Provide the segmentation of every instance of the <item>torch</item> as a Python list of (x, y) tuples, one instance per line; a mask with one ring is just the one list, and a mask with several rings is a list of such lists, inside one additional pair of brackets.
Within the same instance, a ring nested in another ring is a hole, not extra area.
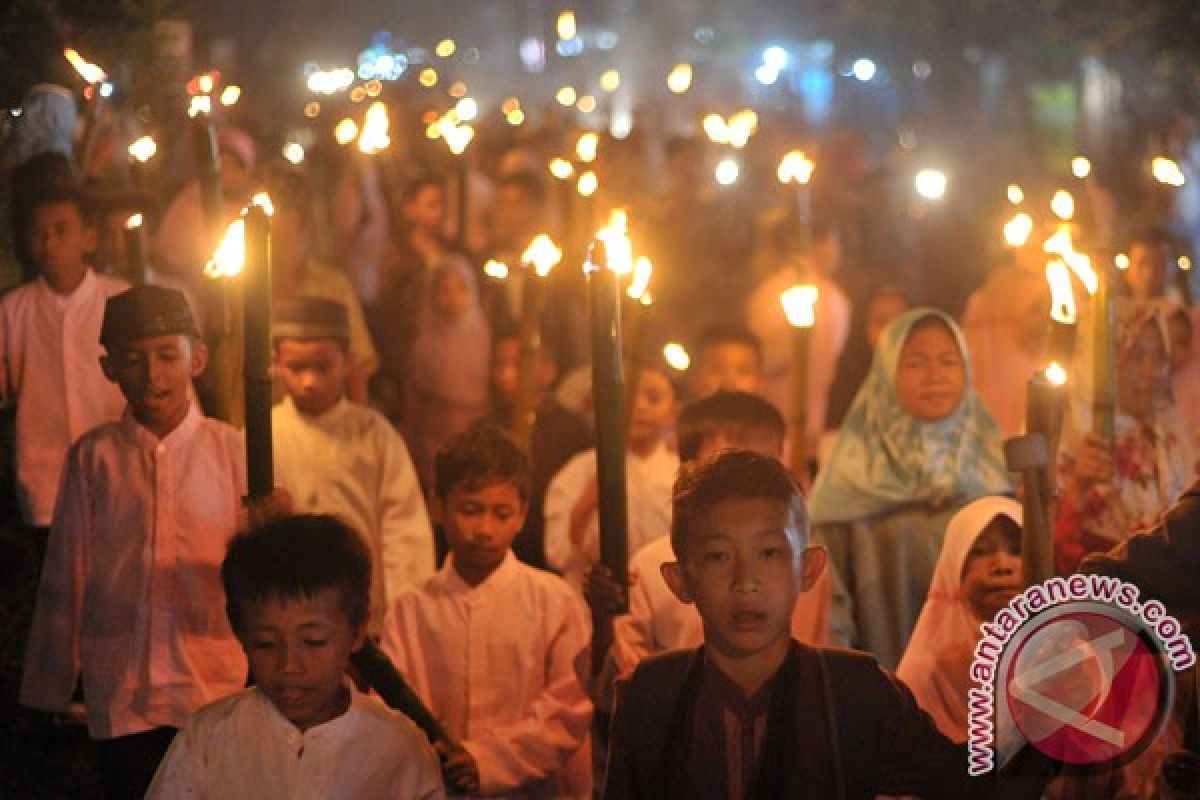
[(653, 273), (653, 264), (646, 256), (639, 256), (635, 261), (632, 275), (625, 293), (629, 309), (628, 340), (627, 352), (630, 378), (627, 382), (624, 403), (626, 428), (632, 424), (632, 420), (639, 378), (642, 366), (646, 340), (650, 328), (653, 299), (648, 287)]
[(595, 409), (599, 529), (601, 558), (614, 580), (628, 586), (627, 506), (625, 474), (625, 433), (622, 404), (624, 400), (621, 339), (620, 296), (621, 276), (629, 273), (633, 266), (632, 251), (626, 229), (626, 218), (623, 212), (614, 212), (608, 225), (597, 233), (584, 268), (588, 283), (591, 335), (593, 391)]
[(819, 294), (817, 287), (810, 284), (796, 284), (784, 291), (780, 299), (793, 334), (793, 394), (791, 442), (791, 455), (793, 472), (800, 481), (806, 478), (806, 434), (808, 413), (810, 338), (816, 320), (815, 307)]
[(457, 193), (456, 203), (457, 219), (457, 232), (463, 247), (467, 247), (467, 230), (469, 219), (468, 211), (469, 195), (469, 168), (465, 153), (474, 136), (474, 129), (468, 124), (460, 124), (457, 113), (453, 110), (440, 118), (432, 127), (444, 139), (449, 150), (455, 157)]
[(146, 253), (145, 231), (143, 223), (144, 219), (142, 213), (134, 213), (127, 218), (124, 231), (127, 261), (126, 266), (127, 275), (131, 283), (135, 285), (145, 285), (147, 281), (148, 264)]
[(101, 67), (86, 60), (74, 48), (65, 48), (64, 57), (89, 86), (85, 91), (85, 113), (84, 126), (79, 149), (79, 163), (82, 172), (86, 174), (97, 129), (103, 101), (112, 91), (112, 85), (108, 82), (106, 73)]
[(188, 113), (192, 120), (193, 150), (206, 229), (211, 234), (220, 228), (224, 215), (220, 179), (220, 170), (216, 130), (211, 115), (212, 110), (211, 99), (208, 95), (198, 95), (191, 98)]
[(518, 336), (518, 378), (516, 399), (514, 405), (514, 434), (521, 443), (528, 445), (535, 412), (534, 403), (537, 358), (541, 348), (540, 327), (545, 305), (544, 281), (553, 269), (561, 260), (562, 252), (546, 233), (535, 237), (521, 256), (524, 273), (520, 326)]
[(784, 155), (777, 169), (777, 178), (785, 187), (792, 186), (792, 201), (789, 205), (789, 214), (792, 224), (796, 249), (802, 252), (807, 244), (807, 233), (811, 218), (809, 184), (816, 164), (801, 150), (793, 150)]
[(146, 173), (147, 163), (156, 153), (157, 147), (155, 140), (150, 135), (145, 135), (132, 142), (128, 147), (131, 183), (134, 188), (143, 190), (147, 188), (148, 181)]

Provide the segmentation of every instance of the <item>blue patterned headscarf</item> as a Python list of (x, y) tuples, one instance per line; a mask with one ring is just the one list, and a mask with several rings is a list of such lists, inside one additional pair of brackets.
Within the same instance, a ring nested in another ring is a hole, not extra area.
[[(811, 518), (814, 523), (834, 523), (863, 519), (911, 505), (945, 508), (966, 503), (982, 496), (1012, 493), (1012, 483), (1003, 460), (999, 430), (972, 387), (968, 352), (963, 334), (951, 317), (934, 309), (918, 307), (895, 319), (881, 336), (870, 371), (843, 423), (828, 463), (819, 472), (811, 494)], [(953, 335), (962, 354), (966, 371), (964, 396), (958, 409), (946, 418), (929, 424), (913, 418), (901, 407), (894, 388), (899, 356), (914, 326), (931, 317), (943, 322)], [(1025, 391), (1023, 386), (1013, 386), (1012, 391)]]

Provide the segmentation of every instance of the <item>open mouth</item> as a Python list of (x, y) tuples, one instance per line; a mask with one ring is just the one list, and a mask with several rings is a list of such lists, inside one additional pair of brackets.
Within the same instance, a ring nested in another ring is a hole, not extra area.
[(741, 632), (750, 632), (760, 630), (767, 621), (767, 613), (753, 610), (739, 610), (732, 613), (731, 619), (735, 630)]

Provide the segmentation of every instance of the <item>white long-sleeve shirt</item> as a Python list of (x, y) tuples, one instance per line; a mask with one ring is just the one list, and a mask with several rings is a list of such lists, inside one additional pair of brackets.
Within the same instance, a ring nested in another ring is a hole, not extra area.
[(433, 534), (413, 464), (404, 442), (385, 417), (372, 409), (344, 400), (322, 415), (309, 415), (298, 411), (289, 396), (272, 410), (276, 483), (291, 493), (297, 511), (339, 515), (366, 539), (373, 557), (370, 630), (380, 634), (385, 610), (402, 588), (433, 575), (436, 567)]
[[(599, 516), (594, 513), (584, 533), (581, 547), (577, 547), (570, 541), (570, 517), (573, 508), (596, 473), (596, 450), (589, 450), (578, 454), (565, 464), (549, 483), (544, 506), (545, 523), (545, 548), (547, 563), (562, 574), (569, 585), (581, 594), (585, 569), (589, 563), (599, 558)], [(645, 458), (630, 452), (626, 454), (626, 475), (628, 518), (628, 554), (634, 554), (650, 542), (669, 533), (671, 513), (671, 494), (679, 466), (678, 456), (661, 443)]]
[(16, 463), (18, 495), (25, 523), (38, 526), (50, 526), (67, 449), (84, 433), (100, 424), (118, 419), (126, 403), (117, 386), (105, 377), (98, 361), (105, 351), (98, 341), (107, 298), (129, 287), (123, 280), (87, 271), (81, 284), (69, 295), (56, 294), (41, 277), (5, 293), (0, 301), (0, 405), (16, 404)]
[(65, 711), (81, 670), (90, 736), (104, 740), (161, 726), (181, 726), (192, 711), (245, 685), (246, 661), (227, 620), (219, 571), (246, 486), (241, 434), (223, 423), (204, 417), (193, 404), (182, 424), (160, 441), (129, 414), (84, 435), (70, 451), (39, 587), (19, 698), (23, 705), (49, 711)]
[(454, 739), (461, 743), (477, 763), (483, 795), (537, 798), (591, 798), (591, 776), (589, 730), (593, 708), (581, 680), (591, 627), (577, 600), (559, 577), (520, 563), (510, 551), (501, 565), (477, 587), (468, 586), (454, 569), (452, 553), (440, 571), (420, 585), (404, 590), (389, 611), (382, 645), (413, 688)]
[(193, 714), (171, 745), (146, 796), (148, 800), (365, 800), (437, 800), (445, 797), (437, 758), (425, 737), (406, 717), (359, 693), (352, 692), (350, 708), (335, 719), (301, 732), (255, 687), (214, 702)]

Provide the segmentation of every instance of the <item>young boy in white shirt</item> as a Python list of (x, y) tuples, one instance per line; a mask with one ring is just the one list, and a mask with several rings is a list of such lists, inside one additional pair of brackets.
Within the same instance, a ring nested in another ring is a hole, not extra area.
[(581, 681), (590, 630), (581, 605), (561, 578), (518, 562), (510, 548), (521, 527), (528, 508), (530, 473), (528, 456), (496, 426), (479, 425), (450, 440), (436, 455), (436, 494), (431, 506), (434, 518), (444, 526), (451, 552), (439, 573), (401, 593), (389, 611), (382, 645), (412, 686), (462, 749), (445, 760), (444, 771), (450, 791), (469, 795), (539, 798), (591, 798), (590, 729), (592, 707)]
[(333, 516), (299, 515), (278, 518), (233, 539), (221, 569), (229, 619), (245, 652), (256, 685), (208, 705), (191, 716), (171, 746), (146, 796), (154, 800), (184, 798), (232, 800), (270, 797), (428, 800), (445, 797), (435, 753), (422, 733), (406, 717), (353, 690), (345, 675), (351, 654), (365, 641), (371, 580), (371, 556), (360, 535)]
[(346, 399), (345, 386), (351, 367), (349, 352), (350, 325), (345, 306), (323, 298), (303, 296), (282, 302), (275, 310), (272, 329), (275, 346), (275, 371), (286, 390), (286, 397), (272, 411), (276, 481), (291, 494), (296, 511), (339, 515), (365, 538), (377, 569), (373, 570), (369, 632), (374, 638), (381, 634), (384, 610), (401, 589), (433, 574), (435, 567), (433, 535), (415, 471), (404, 441), (381, 413)]
[(118, 419), (126, 403), (117, 387), (107, 380), (100, 366), (100, 330), (106, 299), (129, 287), (125, 281), (95, 272), (86, 261), (98, 242), (89, 204), (75, 187), (56, 184), (32, 200), (22, 252), (39, 276), (2, 296), (0, 310), (0, 405), (16, 404), (16, 464), (18, 496), (24, 523), (35, 528), (48, 528), (51, 523), (65, 456), (73, 442), (92, 427)]
[(19, 698), (23, 705), (46, 711), (65, 711), (81, 672), (89, 732), (95, 746), (108, 798), (141, 797), (177, 728), (195, 708), (244, 686), (247, 665), (225, 617), (217, 570), (238, 523), (245, 486), (244, 450), (240, 433), (223, 423), (204, 417), (192, 399), (191, 380), (204, 370), (207, 354), (181, 292), (146, 285), (128, 290), (108, 300), (99, 337), (106, 350), (102, 368), (129, 402), (123, 418), (86, 432), (69, 451), (37, 598)]

